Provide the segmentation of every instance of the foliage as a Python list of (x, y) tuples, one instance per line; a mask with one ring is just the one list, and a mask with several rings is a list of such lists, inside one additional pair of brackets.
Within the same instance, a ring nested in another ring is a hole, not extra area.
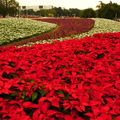
[(0, 119), (5, 120), (5, 119), (12, 120), (77, 120), (119, 120), (120, 116), (120, 95), (119, 97), (120, 89), (120, 50), (119, 52), (120, 44), (120, 32), (118, 33), (109, 33), (101, 34), (103, 33), (95, 34), (93, 36), (80, 39), (76, 39), (66, 40), (62, 42), (55, 41), (51, 44), (40, 44), (29, 47), (24, 47), (18, 48), (13, 46), (0, 48)]
[(33, 15), (31, 16), (35, 15), (36, 12), (32, 9), (27, 9), (29, 10), (21, 10), (20, 13), (20, 17), (22, 15), (26, 15), (28, 18), (29, 15)]
[(36, 15), (45, 17), (50, 15), (50, 14), (54, 17), (56, 13), (57, 12), (53, 9), (50, 9), (46, 10), (48, 9), (45, 9), (41, 10), (36, 11), (35, 15), (36, 13)]
[[(46, 17), (47, 16), (48, 16), (48, 18), (51, 13), (52, 17), (80, 17), (80, 14), (81, 10), (75, 8), (65, 9), (64, 7), (64, 9), (60, 7), (55, 7), (51, 9), (45, 9), (39, 10), (34, 13), (30, 13), (30, 12), (27, 14), (31, 15), (31, 14), (34, 15)], [(26, 10), (22, 11), (21, 9), (21, 15), (28, 15), (25, 13), (27, 13)]]
[(11, 42), (17, 40), (35, 35), (47, 32), (51, 30), (57, 26), (56, 24), (55, 24), (44, 22), (37, 21), (25, 18), (26, 19), (22, 18), (2, 18), (4, 19), (0, 19), (0, 45)]
[(81, 10), (80, 10), (76, 8), (70, 8), (69, 11), (70, 12), (69, 15), (71, 17), (80, 17)]
[(112, 3), (111, 1), (107, 4), (106, 4), (102, 2), (99, 2), (101, 3), (97, 6), (98, 10), (97, 8), (97, 13), (98, 17), (102, 18), (113, 19), (117, 18), (118, 17), (119, 19), (120, 15), (120, 5), (116, 4), (118, 3)]
[(19, 4), (20, 3), (16, 2), (16, 0), (1, 0), (0, 3), (0, 14), (4, 17), (6, 17), (6, 15), (14, 16), (18, 13), (19, 9)]
[(88, 8), (83, 10), (82, 11), (80, 15), (81, 17), (86, 18), (95, 18), (96, 17), (96, 13), (92, 8)]

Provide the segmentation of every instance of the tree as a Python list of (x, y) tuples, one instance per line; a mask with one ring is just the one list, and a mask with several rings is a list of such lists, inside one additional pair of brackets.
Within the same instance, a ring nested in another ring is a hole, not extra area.
[(63, 9), (63, 16), (65, 17), (69, 17), (70, 11), (67, 9)]
[(80, 16), (84, 18), (92, 18), (96, 17), (96, 13), (92, 8), (88, 8), (83, 10), (82, 11)]
[(45, 17), (46, 16), (54, 17), (56, 13), (56, 12), (53, 8), (51, 9), (44, 9), (36, 11), (36, 13), (34, 14)]
[(81, 10), (75, 8), (65, 9), (64, 7), (64, 9), (60, 7), (55, 7), (51, 9), (44, 9), (36, 11), (35, 14), (40, 16), (44, 16), (57, 17), (80, 17), (80, 12)]
[(48, 11), (48, 16), (54, 17), (56, 13), (56, 12), (54, 8), (50, 9)]
[(71, 8), (69, 9), (70, 13), (70, 17), (80, 17), (80, 13), (81, 11), (79, 9), (75, 8)]
[(64, 12), (62, 8), (60, 7), (56, 8), (58, 7), (54, 7), (54, 9), (56, 12), (55, 17), (59, 17), (63, 16)]
[(49, 12), (48, 14), (48, 10), (43, 9), (41, 10), (36, 11), (36, 15), (43, 16), (43, 17), (48, 16)]
[(28, 15), (34, 15), (35, 13), (36, 12), (32, 9), (28, 9), (27, 13), (28, 11)]
[(120, 5), (119, 5), (116, 3), (112, 3), (111, 1), (107, 4), (104, 3), (100, 1), (100, 4), (97, 6), (95, 7), (99, 8), (97, 10), (97, 16), (101, 18), (113, 19), (117, 17), (120, 17)]
[(0, 0), (0, 13), (3, 17), (7, 17), (5, 16), (8, 15), (13, 16), (19, 12), (19, 7), (20, 9), (19, 3), (14, 0)]
[(99, 5), (96, 6), (96, 8), (100, 9), (104, 7), (105, 5), (106, 4), (101, 1), (99, 1)]

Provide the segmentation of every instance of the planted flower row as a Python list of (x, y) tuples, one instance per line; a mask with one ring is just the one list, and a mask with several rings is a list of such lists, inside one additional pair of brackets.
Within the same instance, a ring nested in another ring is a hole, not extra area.
[(51, 30), (57, 26), (56, 24), (53, 24), (45, 22), (36, 21), (29, 19), (25, 18), (27, 19), (21, 18), (4, 18), (0, 19), (0, 45), (11, 42), (11, 41), (18, 40), (22, 38), (25, 38), (35, 35), (47, 32)]
[(120, 50), (119, 52), (120, 44), (120, 32), (118, 33), (109, 33), (101, 34), (103, 33), (96, 34), (91, 37), (87, 37), (82, 39), (74, 39), (66, 40), (62, 42), (58, 41), (55, 41), (51, 44), (47, 43), (43, 44), (37, 44), (30, 47), (23, 47), (19, 48), (12, 46), (6, 48), (2, 47), (0, 49), (0, 114), (0, 119), (5, 120), (5, 119), (14, 120), (79, 120), (120, 120), (120, 95)]
[(53, 31), (52, 32), (41, 35), (39, 37), (40, 40), (54, 39), (56, 38), (65, 37), (73, 35), (82, 33), (86, 32), (90, 30), (94, 27), (94, 20), (90, 19), (83, 19), (75, 18), (77, 19), (73, 18), (66, 18), (60, 19), (56, 18), (58, 19), (36, 19), (36, 20), (45, 22), (54, 23), (58, 25), (59, 27), (58, 26), (57, 30)]
[[(40, 37), (38, 37), (30, 39), (27, 41), (25, 42), (32, 41), (38, 41), (36, 42), (30, 42), (26, 44), (22, 43), (23, 42), (21, 42), (17, 44), (14, 45), (18, 45), (22, 46), (21, 45), (24, 44), (23, 46), (30, 46), (36, 43), (38, 44), (41, 43), (52, 43), (53, 40), (62, 41), (68, 39), (78, 39), (83, 38), (88, 36), (92, 36), (93, 34), (100, 33), (110, 33), (119, 32), (120, 30), (120, 22), (118, 22), (111, 20), (99, 18), (93, 18), (93, 19), (95, 22), (94, 26), (90, 31), (83, 33), (67, 37), (63, 37), (62, 39), (62, 37), (57, 39), (58, 38), (54, 39), (40, 40), (39, 41)], [(52, 34), (51, 35), (52, 37)]]

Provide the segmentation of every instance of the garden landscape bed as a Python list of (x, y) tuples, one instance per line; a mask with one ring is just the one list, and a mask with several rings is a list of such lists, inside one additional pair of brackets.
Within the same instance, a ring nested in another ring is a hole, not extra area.
[(4, 47), (0, 47), (0, 119), (3, 120), (9, 119), (10, 120), (119, 120), (120, 118), (120, 53), (120, 32), (116, 33), (101, 33), (95, 34), (90, 37), (86, 37), (81, 39), (71, 39), (60, 42), (61, 41), (54, 41), (51, 43), (40, 44), (36, 44), (30, 47), (22, 47), (18, 48), (14, 46)]
[[(13, 42), (9, 44), (10, 45), (22, 45), (30, 42), (34, 42), (51, 39), (61, 38), (74, 35), (86, 32), (90, 30), (94, 27), (94, 20), (90, 19), (86, 19), (74, 18), (68, 18), (64, 19), (60, 18), (47, 18), (45, 19), (37, 19), (31, 20), (31, 22), (35, 22), (36, 21), (40, 24), (41, 24), (45, 23), (43, 24), (47, 27), (44, 28), (44, 32), (40, 32), (43, 33), (36, 36), (32, 36), (31, 38), (23, 39), (19, 40), (21, 39), (15, 40), (18, 42)], [(53, 27), (56, 25), (58, 26), (54, 29), (48, 32), (48, 30), (46, 29), (49, 24), (50, 28), (52, 25)], [(38, 25), (36, 29), (38, 29), (42, 31), (43, 27), (39, 28), (39, 27)], [(25, 27), (23, 23), (23, 28)], [(30, 34), (34, 34), (30, 31), (28, 31), (32, 33)], [(22, 30), (23, 34), (25, 33)], [(30, 29), (32, 28), (31, 26)], [(25, 38), (27, 37), (22, 37)], [(7, 45), (8, 46), (8, 42)], [(30, 22), (29, 23), (30, 25)], [(34, 32), (34, 29), (33, 30)]]
[[(47, 33), (33, 37), (32, 38), (24, 39), (21, 41), (15, 42), (7, 45), (3, 45), (6, 46), (13, 45), (21, 47), (22, 46), (30, 46), (36, 44), (52, 43), (53, 40), (61, 41), (63, 41), (69, 39), (78, 39), (86, 37), (91, 36), (94, 34), (99, 33), (109, 33), (120, 32), (120, 22), (117, 22), (112, 20), (100, 18), (91, 18), (95, 21), (94, 23), (94, 27), (90, 30), (86, 32), (79, 34), (73, 35), (66, 37), (62, 37), (54, 39), (52, 38), (53, 37), (54, 37), (55, 34), (52, 33), (55, 33), (55, 30), (57, 30), (58, 27), (61, 27), (59, 26), (55, 29), (53, 29), (53, 31), (49, 31), (51, 32)], [(46, 38), (44, 37), (39, 37), (42, 36), (46, 36), (44, 35), (52, 36), (52, 37), (51, 38), (53, 39), (42, 40), (40, 39), (42, 38)], [(65, 28), (61, 31), (59, 32), (62, 34), (66, 28), (62, 27), (60, 28)], [(69, 30), (68, 28), (68, 33), (70, 33)], [(74, 25), (73, 28), (75, 28)], [(72, 28), (72, 23), (71, 26)], [(76, 20), (75, 18), (74, 20)], [(84, 28), (83, 26), (82, 28)]]

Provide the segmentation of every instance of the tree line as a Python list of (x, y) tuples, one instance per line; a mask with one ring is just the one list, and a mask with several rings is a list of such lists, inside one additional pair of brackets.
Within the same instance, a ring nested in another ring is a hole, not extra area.
[(8, 16), (6, 15), (13, 16), (18, 13), (19, 9), (20, 8), (19, 3), (14, 0), (0, 0), (0, 15), (4, 17)]
[(19, 14), (19, 15), (23, 16), (21, 15), (28, 15), (39, 16), (46, 17), (44, 16), (55, 17), (73, 17), (90, 18), (96, 18), (94, 17), (103, 18), (111, 19), (120, 18), (120, 5), (119, 5), (116, 3), (112, 3), (112, 1), (110, 1), (110, 2), (106, 4), (101, 1), (99, 3), (96, 7), (97, 9), (95, 10), (91, 8), (89, 8), (82, 10), (76, 8), (64, 9), (60, 8), (62, 7), (55, 7), (51, 9), (43, 9), (36, 11), (35, 11), (32, 9), (24, 10), (20, 10), (20, 8), (19, 3), (14, 0), (0, 0), (0, 14), (4, 17), (6, 17), (6, 15), (14, 16)]

